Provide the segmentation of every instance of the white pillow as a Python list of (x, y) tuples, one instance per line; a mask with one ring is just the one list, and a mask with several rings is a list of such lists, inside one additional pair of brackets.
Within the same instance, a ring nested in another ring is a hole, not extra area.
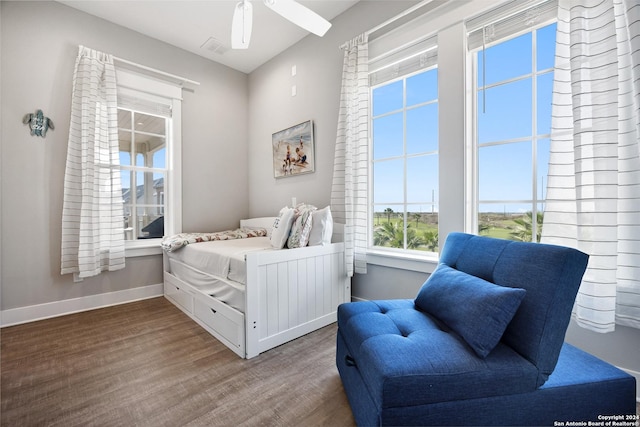
[(309, 246), (324, 245), (330, 245), (333, 231), (333, 221), (329, 205), (325, 208), (313, 211), (312, 216), (312, 226), (308, 244)]
[(294, 208), (283, 207), (280, 211), (278, 217), (274, 220), (270, 238), (271, 246), (277, 249), (282, 249), (287, 241), (294, 217)]

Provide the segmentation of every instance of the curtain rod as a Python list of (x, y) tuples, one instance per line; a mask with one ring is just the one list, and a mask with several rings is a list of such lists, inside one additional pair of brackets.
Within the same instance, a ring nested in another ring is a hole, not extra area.
[[(399, 14), (368, 30), (363, 33), (368, 36), (375, 32), (380, 30), (393, 23), (400, 19), (401, 19), (419, 9), (434, 0), (424, 0), (407, 9)], [(343, 50), (350, 45), (348, 41), (339, 46), (339, 49)]]
[(112, 55), (114, 61), (118, 61), (125, 64), (147, 71), (177, 80), (181, 82), (181, 87), (185, 83), (196, 86), (200, 86), (200, 83), (183, 77), (172, 74), (143, 65), (121, 58)]

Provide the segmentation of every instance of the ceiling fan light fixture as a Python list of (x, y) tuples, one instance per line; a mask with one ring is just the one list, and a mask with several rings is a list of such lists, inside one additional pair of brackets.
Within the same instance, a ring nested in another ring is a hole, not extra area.
[(231, 40), (232, 49), (247, 49), (251, 38), (253, 14), (253, 5), (247, 0), (243, 0), (236, 4), (233, 17)]
[(292, 22), (306, 30), (321, 37), (328, 31), (332, 24), (316, 13), (304, 6), (292, 0), (263, 0), (265, 5), (286, 19)]

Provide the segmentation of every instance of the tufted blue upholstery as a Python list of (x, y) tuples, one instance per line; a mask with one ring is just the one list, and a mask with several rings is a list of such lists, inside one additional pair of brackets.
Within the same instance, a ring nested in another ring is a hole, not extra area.
[(508, 241), (460, 233), (451, 233), (448, 237), (439, 261), (459, 270), (499, 285), (525, 289), (527, 293), (513, 319), (504, 333), (502, 341), (536, 365), (539, 371), (537, 382), (538, 387), (543, 384), (555, 367), (569, 321), (573, 304), (587, 264), (588, 256), (580, 251), (560, 246)]
[[(457, 270), (498, 285), (526, 289), (525, 297), (497, 346), (483, 359), (458, 335), (442, 321), (415, 306), (413, 300), (388, 300), (347, 303), (339, 306), (336, 363), (357, 423), (361, 425), (456, 425), (480, 423), (484, 425), (534, 425), (556, 420), (566, 421), (563, 414), (580, 414), (580, 410), (594, 417), (603, 413), (634, 413), (635, 381), (632, 377), (576, 349), (565, 349), (561, 369), (545, 384), (558, 362), (574, 299), (587, 263), (587, 255), (575, 250), (556, 246), (513, 242), (453, 232), (447, 239), (441, 255), (441, 262)], [(607, 383), (606, 390), (616, 390), (616, 398), (608, 397), (595, 404), (591, 400), (600, 380)], [(574, 382), (575, 369), (589, 372)], [(535, 402), (536, 406), (522, 409), (528, 402)], [(545, 407), (552, 408), (554, 413), (545, 413)], [(503, 410), (502, 404), (508, 405), (510, 413)]]
[(537, 371), (533, 365), (506, 345), (500, 344), (486, 359), (479, 358), (461, 338), (427, 314), (416, 309), (412, 300), (382, 300), (339, 305), (338, 314), (340, 329), (351, 354), (376, 404), (383, 406), (413, 405), (469, 398), (527, 392), (536, 389)]

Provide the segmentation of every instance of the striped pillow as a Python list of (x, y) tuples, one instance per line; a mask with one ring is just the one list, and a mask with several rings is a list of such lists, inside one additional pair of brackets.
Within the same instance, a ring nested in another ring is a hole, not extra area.
[(312, 213), (316, 210), (316, 206), (300, 204), (296, 207), (295, 212), (296, 214), (287, 243), (287, 248), (298, 248), (307, 246), (311, 232), (313, 216)]

